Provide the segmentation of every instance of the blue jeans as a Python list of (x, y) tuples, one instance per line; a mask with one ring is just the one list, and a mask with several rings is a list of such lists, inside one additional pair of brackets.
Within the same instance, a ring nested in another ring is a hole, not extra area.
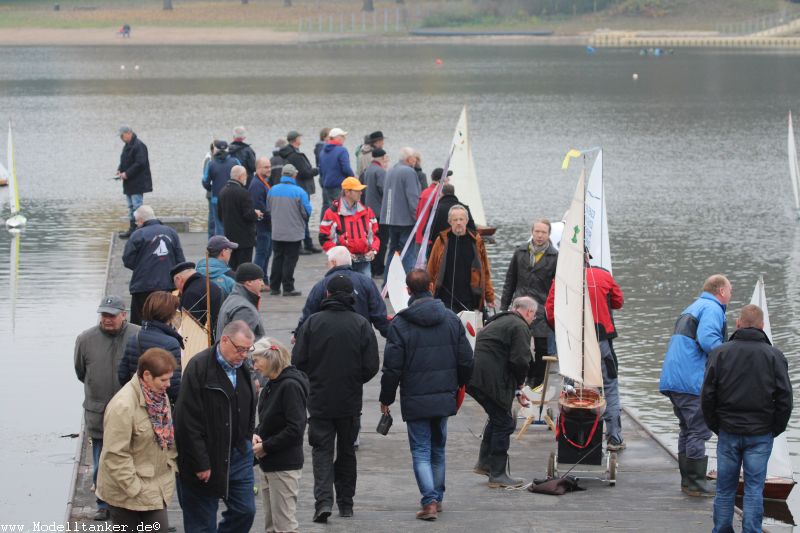
[[(389, 266), (394, 256), (394, 251), (402, 252), (407, 240), (411, 237), (413, 226), (397, 226), (387, 225), (388, 235), (388, 240), (386, 254), (386, 262), (384, 274), (384, 280), (388, 279)], [(415, 246), (413, 243), (408, 249), (405, 256), (401, 260), (406, 273), (413, 269), (416, 261)]]
[(230, 455), (228, 497), (224, 500), (227, 508), (222, 514), (222, 519), (218, 527), (216, 522), (219, 498), (196, 493), (189, 485), (180, 482), (179, 499), (182, 510), (185, 532), (190, 533), (236, 533), (250, 531), (256, 514), (254, 489), (255, 481), (253, 469), (254, 460), (251, 443), (247, 442), (247, 452), (242, 454), (238, 449), (233, 448)]
[(303, 246), (308, 250), (313, 249), (314, 245), (313, 241), (310, 235), (309, 222), (307, 219), (305, 222), (305, 233), (303, 241)]
[[(92, 446), (93, 468), (93, 482), (96, 488), (97, 480), (97, 476), (99, 468), (99, 462), (103, 444), (103, 439), (99, 439), (91, 438)], [(108, 508), (108, 504), (97, 497), (96, 501), (98, 509)]]
[(143, 205), (143, 194), (134, 194), (132, 195), (126, 195), (126, 198), (128, 210), (128, 216), (131, 222), (135, 220), (134, 213), (136, 209)]
[(442, 502), (445, 490), (445, 447), (447, 436), (447, 417), (435, 418), (407, 421), (406, 424), (413, 464), (413, 468), (418, 487), (422, 496), (420, 503), (424, 506), (434, 502)]
[(744, 475), (744, 488), (742, 533), (762, 532), (763, 502), (763, 494), (768, 462), (773, 447), (773, 437), (771, 433), (760, 435), (740, 435), (719, 431), (717, 451), (717, 466), (718, 472), (716, 494), (713, 507), (714, 533), (734, 533), (732, 525), (735, 497), (742, 467)]
[(621, 426), (619, 389), (617, 377), (611, 378), (609, 376), (608, 367), (615, 364), (608, 339), (599, 342), (602, 357), (601, 364), (604, 391), (606, 402), (606, 408), (603, 414), (603, 419), (606, 425), (606, 435), (609, 440), (614, 440), (619, 443), (623, 442)]
[(371, 261), (357, 261), (352, 263), (352, 267), (353, 271), (358, 272), (367, 276), (371, 277)]
[(254, 263), (263, 269), (264, 274), (264, 283), (269, 284), (268, 265), (270, 257), (272, 253), (272, 242), (271, 231), (258, 231), (256, 238), (256, 242)]
[(217, 198), (212, 198), (209, 202), (209, 225), (208, 234), (209, 238), (215, 235), (220, 235), (224, 236), (224, 228), (217, 211)]

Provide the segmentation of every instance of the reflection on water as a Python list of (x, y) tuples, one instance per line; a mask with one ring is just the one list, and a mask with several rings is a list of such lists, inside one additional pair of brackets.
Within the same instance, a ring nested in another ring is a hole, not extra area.
[[(362, 135), (381, 128), (392, 160), (403, 145), (420, 148), (426, 172), (443, 163), (461, 105), (468, 104), (474, 155), (489, 222), (497, 226), (496, 245), (489, 248), (494, 280), (499, 290), (514, 247), (527, 238), (530, 221), (540, 215), (559, 220), (567, 207), (579, 170), (560, 171), (560, 161), (568, 149), (602, 146), (614, 274), (625, 292), (625, 308), (616, 314), (623, 401), (674, 446), (677, 426), (668, 401), (657, 390), (661, 362), (676, 317), (698, 294), (709, 273), (726, 272), (735, 287), (729, 322), (732, 326), (736, 310), (748, 301), (757, 277), (764, 274), (775, 342), (787, 355), (793, 382), (800, 383), (798, 322), (800, 230), (792, 212), (785, 151), (785, 118), (800, 85), (800, 56), (685, 50), (657, 62), (628, 51), (602, 51), (591, 57), (578, 48), (423, 46), (387, 48), (309, 47), (228, 47), (0, 48), (0, 122), (14, 118), (17, 167), (28, 226), (20, 236), (16, 299), (11, 297), (13, 236), (0, 230), (0, 339), (5, 363), (15, 369), (0, 376), (0, 429), (7, 437), (0, 445), (0, 469), (17, 481), (12, 489), (0, 489), (0, 516), (18, 516), (20, 520), (62, 518), (70, 470), (64, 461), (75, 445), (58, 436), (78, 431), (83, 396), (71, 365), (74, 337), (96, 321), (110, 231), (121, 228), (124, 203), (119, 182), (111, 180), (122, 147), (115, 128), (129, 122), (149, 147), (156, 193), (145, 196), (159, 214), (190, 214), (199, 230), (206, 216), (206, 203), (199, 183), (202, 160), (212, 137), (228, 138), (232, 126), (245, 124), (256, 153), (268, 155), (276, 138), (295, 128), (305, 134), (303, 150), (310, 154), (320, 127), (337, 126), (352, 132), (347, 144), (352, 152)], [(788, 437), (795, 456), (800, 450), (800, 422), (793, 416)], [(120, 70), (122, 65), (140, 64), (140, 71)]]

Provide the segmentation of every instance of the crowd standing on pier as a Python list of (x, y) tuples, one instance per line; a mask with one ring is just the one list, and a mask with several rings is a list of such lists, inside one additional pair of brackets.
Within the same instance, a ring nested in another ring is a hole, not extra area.
[[(186, 531), (249, 532), (255, 519), (254, 464), (260, 467), (267, 531), (297, 531), (296, 503), (300, 488), (305, 428), (312, 451), (315, 522), (326, 523), (336, 502), (340, 518), (354, 516), (363, 388), (381, 369), (376, 330), (385, 338), (379, 410), (388, 417), (399, 387), (401, 415), (406, 423), (414, 473), (421, 496), (418, 520), (435, 520), (443, 510), (447, 420), (456, 414), (466, 391), (488, 414), (474, 471), (489, 479), (489, 487), (517, 487), (525, 482), (511, 476), (508, 449), (516, 423), (511, 406), (530, 404), (523, 387), (540, 385), (545, 375), (543, 356), (558, 353), (552, 336), (557, 249), (548, 219), (535, 219), (530, 238), (513, 252), (499, 305), (502, 311), (490, 318), (496, 302), (486, 245), (443, 168), (433, 170), (429, 187), (419, 151), (404, 146), (391, 169), (381, 130), (369, 134), (355, 152), (357, 173), (352, 169), (343, 128), (323, 128), (314, 150), (315, 167), (301, 151), (302, 134), (291, 130), (269, 157), (256, 155), (242, 126), (234, 128), (232, 143), (214, 139), (199, 181), (208, 192), (208, 254), (194, 263), (185, 260), (178, 233), (160, 222), (142, 197), (153, 189), (146, 148), (128, 125), (118, 130), (124, 145), (119, 167), (131, 226), (118, 236), (126, 241), (122, 262), (132, 271), (130, 324), (122, 297), (108, 294), (100, 303), (98, 325), (83, 332), (75, 343), (75, 371), (84, 384), (86, 428), (92, 442), (98, 520), (167, 526), (166, 509), (176, 488)], [(699, 298), (680, 315), (665, 355), (659, 390), (670, 398), (679, 424), (681, 490), (692, 496), (715, 495), (707, 479), (705, 443), (713, 431), (719, 434), (719, 483), (714, 508), (715, 532), (731, 531), (732, 502), (742, 463), (745, 483), (745, 531), (759, 531), (766, 464), (773, 437), (785, 430), (793, 404), (785, 357), (765, 338), (762, 311), (755, 305), (744, 306), (732, 337), (726, 342), (726, 311), (733, 289), (725, 275), (708, 278)], [(623, 291), (608, 271), (590, 265), (586, 252), (586, 282), (602, 356), (607, 450), (623, 451), (618, 382), (620, 367), (612, 342), (618, 336), (611, 311), (623, 307)], [(327, 254), (329, 271), (310, 290), (289, 349), (271, 337), (258, 312), (270, 303), (264, 296), (301, 296), (293, 275), (299, 254), (319, 253), (308, 230), (316, 175), (323, 193), (319, 242)], [(408, 307), (389, 317), (379, 288), (395, 253), (401, 253), (409, 298)], [(181, 308), (212, 332), (214, 344), (197, 354), (183, 353), (183, 339), (177, 330)], [(482, 312), (487, 320), (471, 349), (459, 311)], [(741, 381), (749, 382), (748, 394), (737, 393)], [(217, 525), (219, 500), (226, 506)]]

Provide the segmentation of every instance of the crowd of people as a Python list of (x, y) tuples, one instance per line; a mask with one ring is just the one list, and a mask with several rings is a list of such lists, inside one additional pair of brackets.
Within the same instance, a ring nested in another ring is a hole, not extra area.
[[(109, 294), (99, 303), (99, 324), (80, 334), (75, 345), (75, 370), (85, 389), (85, 429), (91, 438), (99, 521), (167, 526), (166, 509), (176, 489), (186, 531), (249, 531), (255, 518), (254, 463), (259, 467), (267, 531), (297, 531), (296, 506), (304, 460), (303, 439), (307, 432), (313, 466), (314, 522), (326, 523), (336, 505), (340, 518), (353, 517), (364, 386), (381, 371), (379, 409), (388, 418), (399, 392), (400, 411), (407, 428), (413, 469), (421, 497), (416, 519), (435, 520), (444, 507), (447, 420), (456, 414), (466, 392), (488, 415), (473, 472), (488, 477), (489, 488), (520, 487), (525, 481), (510, 474), (509, 445), (516, 423), (514, 404), (529, 405), (524, 386), (540, 386), (545, 376), (544, 356), (557, 354), (553, 333), (557, 248), (548, 219), (535, 219), (529, 239), (514, 250), (497, 303), (485, 244), (443, 169), (433, 169), (429, 186), (417, 151), (403, 147), (391, 169), (380, 130), (366, 136), (356, 151), (358, 175), (352, 170), (342, 128), (323, 129), (315, 151), (315, 168), (299, 150), (303, 136), (294, 130), (278, 142), (271, 158), (256, 156), (242, 127), (235, 128), (233, 142), (214, 141), (201, 179), (209, 200), (207, 257), (187, 262), (177, 233), (159, 221), (140, 195), (152, 189), (146, 148), (127, 125), (119, 130), (125, 144), (119, 168), (131, 218), (122, 262), (132, 271), (130, 317), (123, 298)], [(707, 279), (700, 297), (679, 316), (664, 362), (659, 389), (671, 400), (680, 426), (679, 449), (682, 490), (693, 497), (715, 494), (707, 480), (705, 444), (712, 432), (719, 433), (718, 481), (714, 506), (715, 531), (730, 531), (734, 496), (741, 466), (745, 464), (745, 524), (760, 529), (761, 497), (772, 438), (785, 430), (793, 404), (785, 357), (765, 338), (761, 309), (751, 304), (742, 309), (734, 334), (727, 340), (725, 312), (733, 290), (724, 275)], [(594, 265), (586, 253), (586, 284), (600, 347), (606, 409), (603, 415), (607, 451), (624, 451), (613, 311), (623, 307), (624, 294), (610, 272)], [(318, 251), (308, 240), (314, 179), (318, 174), (324, 199), (318, 238), (330, 268), (311, 289), (288, 346), (269, 336), (260, 312), (269, 304), (261, 294), (299, 296), (293, 273), (301, 251)], [(409, 305), (390, 318), (378, 287), (394, 252), (403, 252)], [(213, 345), (199, 353), (186, 353), (178, 328), (187, 315), (209, 330)], [(487, 319), (472, 348), (457, 312), (482, 311)], [(376, 332), (387, 340), (381, 359)], [(426, 269), (414, 267), (427, 249)], [(217, 525), (219, 500), (226, 506)], [(419, 231), (428, 221), (435, 231)]]

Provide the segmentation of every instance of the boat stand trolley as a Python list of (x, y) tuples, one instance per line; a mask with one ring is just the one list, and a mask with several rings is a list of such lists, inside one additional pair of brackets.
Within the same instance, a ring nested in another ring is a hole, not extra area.
[(547, 468), (547, 478), (559, 478), (559, 471), (568, 472), (578, 479), (594, 479), (602, 481), (613, 487), (616, 483), (617, 465), (617, 453), (604, 451), (603, 444), (604, 429), (602, 415), (587, 410), (573, 409), (566, 411), (562, 408), (557, 421), (555, 434), (557, 443), (554, 451), (550, 453)]

